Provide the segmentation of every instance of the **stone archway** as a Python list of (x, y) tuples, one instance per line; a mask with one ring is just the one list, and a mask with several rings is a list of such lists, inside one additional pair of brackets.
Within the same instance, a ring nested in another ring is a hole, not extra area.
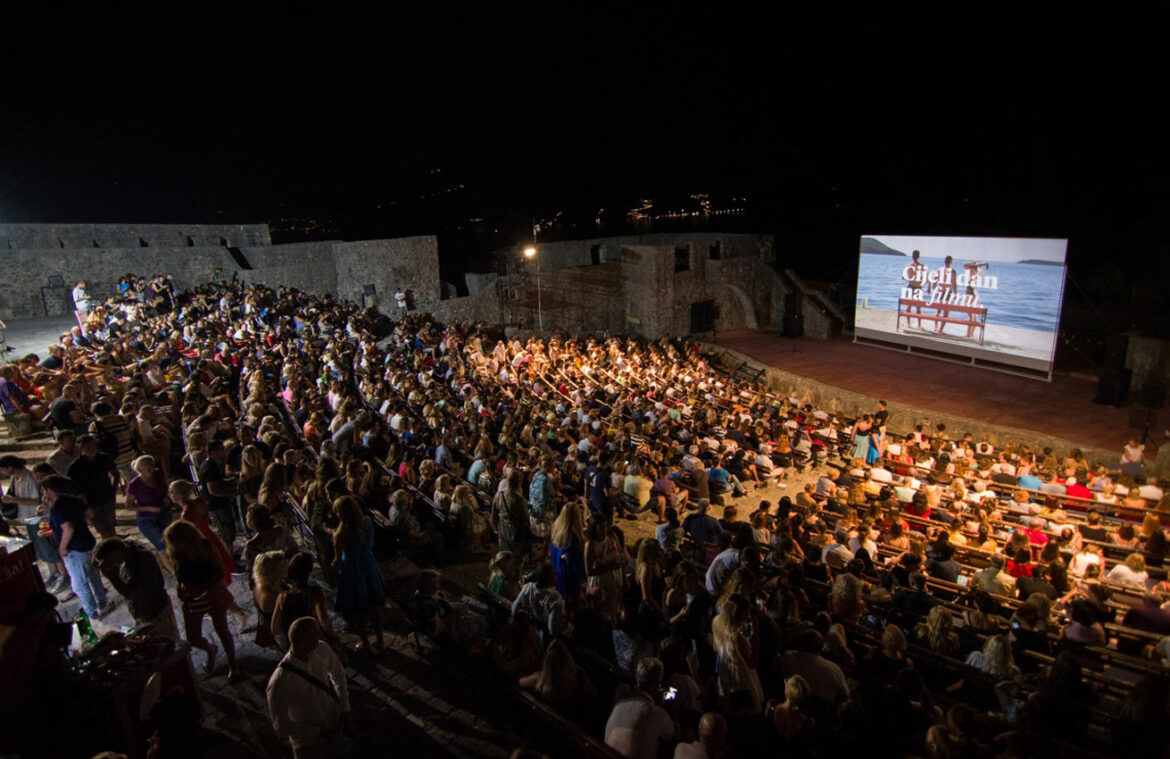
[(750, 297), (745, 290), (738, 286), (725, 283), (711, 283), (710, 288), (719, 308), (720, 312), (716, 325), (719, 330), (739, 328), (744, 327), (752, 329), (758, 328), (754, 305)]

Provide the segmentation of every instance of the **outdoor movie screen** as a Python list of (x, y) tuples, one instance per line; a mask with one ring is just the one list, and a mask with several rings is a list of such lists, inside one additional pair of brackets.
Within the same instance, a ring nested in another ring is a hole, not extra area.
[(1067, 239), (937, 237), (874, 235), (861, 238), (855, 321), (855, 336), (1046, 372), (1050, 371), (1055, 351), (1064, 286)]

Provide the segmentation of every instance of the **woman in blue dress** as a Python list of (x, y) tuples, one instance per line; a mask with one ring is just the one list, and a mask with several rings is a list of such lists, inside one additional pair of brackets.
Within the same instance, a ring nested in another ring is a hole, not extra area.
[(371, 520), (363, 514), (359, 501), (352, 496), (343, 496), (335, 501), (333, 508), (340, 522), (333, 534), (334, 556), (333, 569), (335, 573), (337, 593), (336, 607), (353, 631), (361, 637), (363, 647), (367, 650), (371, 649), (370, 636), (371, 627), (376, 639), (375, 651), (380, 653), (385, 649), (380, 611), (385, 602), (385, 591), (380, 569), (372, 552), (373, 532)]
[(882, 457), (882, 438), (880, 428), (875, 425), (870, 428), (869, 434), (866, 437), (868, 441), (868, 448), (865, 459), (867, 464), (871, 466)]
[(576, 600), (587, 577), (584, 556), (584, 527), (581, 505), (577, 499), (566, 503), (552, 526), (550, 545), (550, 562), (557, 574), (557, 590), (566, 601), (571, 603)]

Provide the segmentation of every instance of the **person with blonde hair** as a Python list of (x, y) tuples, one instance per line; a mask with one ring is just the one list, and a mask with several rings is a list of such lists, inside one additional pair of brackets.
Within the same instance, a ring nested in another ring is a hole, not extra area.
[(555, 705), (568, 705), (579, 701), (591, 688), (585, 675), (576, 664), (568, 646), (558, 638), (552, 641), (545, 652), (540, 670), (519, 679), (519, 686), (535, 691), (546, 701)]
[(193, 524), (180, 520), (168, 526), (163, 534), (167, 554), (173, 567), (186, 636), (189, 644), (207, 653), (205, 671), (210, 674), (215, 670), (217, 647), (202, 636), (202, 621), (204, 616), (210, 616), (213, 627), (222, 645), (229, 664), (229, 681), (235, 681), (237, 676), (234, 641), (227, 623), (227, 613), (234, 605), (234, 600), (223, 582), (223, 576), (226, 571), (214, 549)]
[(557, 590), (566, 601), (570, 603), (576, 599), (587, 576), (584, 557), (583, 515), (579, 500), (575, 499), (566, 503), (553, 523), (550, 538), (550, 563), (557, 572)]
[(982, 649), (971, 653), (966, 660), (967, 665), (973, 667), (999, 681), (1009, 680), (1014, 678), (1020, 674), (1020, 670), (1014, 663), (1011, 645), (1006, 635), (993, 635), (988, 637)]
[(435, 481), (433, 496), (432, 500), (436, 508), (445, 514), (449, 514), (451, 507), (454, 488), (452, 478), (450, 474), (444, 473), (439, 475)]
[(861, 580), (852, 574), (844, 573), (837, 576), (833, 583), (830, 593), (830, 609), (835, 620), (846, 623), (856, 623), (865, 613), (865, 603), (863, 599), (863, 586)]
[(758, 652), (750, 622), (750, 601), (742, 595), (735, 594), (725, 599), (720, 610), (711, 623), (711, 636), (718, 659), (718, 691), (725, 710), (747, 718), (762, 711), (763, 693), (756, 667)]
[[(166, 549), (163, 538), (164, 531), (171, 522), (171, 502), (163, 471), (157, 467), (153, 456), (143, 455), (133, 461), (132, 466), (137, 475), (126, 484), (126, 507), (135, 513), (136, 525), (141, 533), (161, 555)], [(169, 564), (164, 564), (164, 568), (168, 568)]]
[(240, 453), (240, 463), (238, 477), (239, 490), (245, 501), (245, 510), (250, 506), (258, 502), (259, 491), (265, 475), (263, 455), (259, 447), (255, 445), (249, 444), (244, 446)]
[(815, 727), (815, 721), (805, 710), (812, 699), (811, 687), (802, 675), (791, 675), (784, 680), (784, 702), (770, 701), (765, 710), (765, 716), (776, 731), (782, 750), (790, 749), (797, 755), (804, 755), (810, 747)]
[(280, 551), (268, 551), (259, 555), (253, 565), (252, 571), (253, 581), (253, 596), (258, 616), (255, 638), (256, 644), (262, 647), (272, 647), (276, 642), (272, 629), (272, 618), (277, 599), (282, 590), (286, 564), (284, 553)]
[(455, 555), (460, 555), (468, 552), (477, 547), (477, 537), (484, 531), (477, 518), (477, 503), (471, 486), (465, 482), (455, 486), (450, 498), (450, 507), (449, 512), (452, 528), (452, 550)]
[(153, 457), (162, 470), (165, 476), (169, 477), (170, 458), (172, 447), (171, 431), (158, 418), (158, 410), (154, 405), (146, 404), (141, 407), (131, 423), (131, 428), (136, 434), (138, 449)]
[(1132, 552), (1126, 557), (1125, 561), (1114, 566), (1106, 575), (1105, 579), (1145, 590), (1149, 579), (1146, 569), (1145, 559), (1142, 554), (1137, 552)]
[(959, 648), (959, 638), (953, 630), (953, 621), (950, 613), (945, 606), (934, 606), (929, 612), (925, 621), (919, 624), (916, 629), (916, 635), (921, 640), (934, 652), (946, 655), (955, 654)]

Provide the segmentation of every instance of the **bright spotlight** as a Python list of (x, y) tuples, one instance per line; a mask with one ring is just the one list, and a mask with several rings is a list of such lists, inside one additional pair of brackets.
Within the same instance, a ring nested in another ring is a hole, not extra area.
[(523, 253), (524, 257), (529, 258), (535, 257), (537, 253), (537, 249), (533, 246), (529, 246), (524, 249)]

